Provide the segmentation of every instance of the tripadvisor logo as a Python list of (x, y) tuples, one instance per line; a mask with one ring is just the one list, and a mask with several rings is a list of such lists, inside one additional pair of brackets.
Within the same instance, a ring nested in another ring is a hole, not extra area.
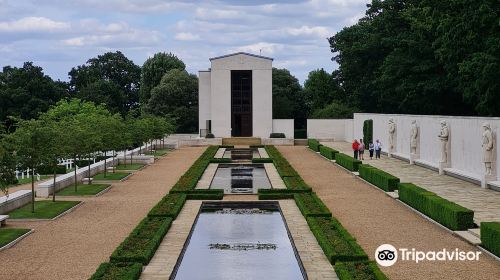
[(386, 267), (394, 265), (398, 260), (403, 261), (409, 261), (417, 263), (424, 261), (478, 261), (481, 251), (462, 251), (457, 248), (454, 250), (443, 249), (438, 251), (419, 251), (414, 248), (410, 249), (404, 248), (399, 248), (399, 250), (390, 244), (383, 244), (378, 247), (375, 252), (375, 259), (379, 265)]

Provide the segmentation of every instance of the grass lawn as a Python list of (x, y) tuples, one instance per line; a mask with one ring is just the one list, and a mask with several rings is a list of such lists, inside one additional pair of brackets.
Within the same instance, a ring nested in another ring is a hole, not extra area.
[(21, 236), (30, 231), (30, 229), (12, 228), (3, 228), (1, 229), (0, 230), (0, 247), (2, 247), (6, 245)]
[(144, 164), (129, 164), (125, 165), (121, 164), (117, 166), (116, 165), (115, 170), (137, 170), (146, 165)]
[[(30, 183), (31, 183), (32, 179), (30, 178), (25, 178), (23, 179), (18, 179), (18, 181), (17, 185), (25, 184)], [(52, 175), (40, 175), (40, 181), (42, 181), (53, 177)], [(35, 182), (37, 182), (36, 177), (35, 178)]]
[(93, 178), (95, 180), (120, 180), (126, 177), (132, 173), (116, 172), (118, 173), (107, 172), (106, 178), (105, 176), (104, 178), (104, 173), (100, 173), (95, 175)]
[(107, 184), (90, 184), (92, 185), (84, 184), (79, 184), (77, 187), (77, 192), (75, 192), (74, 185), (69, 186), (57, 192), (56, 195), (67, 196), (78, 196), (95, 195), (99, 193), (111, 185)]
[(155, 150), (155, 152), (149, 152), (149, 151), (144, 154), (148, 155), (155, 155), (153, 156), (158, 157), (166, 155), (170, 150), (171, 149), (161, 149), (159, 150)]
[(55, 217), (76, 205), (81, 201), (58, 201), (54, 202), (47, 200), (42, 201), (35, 201), (35, 212), (32, 214), (31, 209), (32, 204), (30, 203), (9, 213), (8, 212), (9, 218), (16, 219), (50, 219)]

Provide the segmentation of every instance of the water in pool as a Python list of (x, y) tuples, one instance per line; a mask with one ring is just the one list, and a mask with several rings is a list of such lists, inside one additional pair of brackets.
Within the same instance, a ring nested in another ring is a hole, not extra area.
[(220, 164), (211, 183), (210, 188), (213, 189), (223, 189), (225, 194), (250, 193), (256, 194), (260, 188), (267, 189), (271, 189), (271, 184), (268, 178), (263, 164)]

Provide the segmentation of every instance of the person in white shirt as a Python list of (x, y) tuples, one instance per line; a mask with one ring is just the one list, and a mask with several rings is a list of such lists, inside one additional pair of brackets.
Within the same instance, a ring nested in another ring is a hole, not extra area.
[(380, 155), (382, 147), (382, 143), (377, 139), (374, 146), (375, 149), (376, 159), (380, 159)]

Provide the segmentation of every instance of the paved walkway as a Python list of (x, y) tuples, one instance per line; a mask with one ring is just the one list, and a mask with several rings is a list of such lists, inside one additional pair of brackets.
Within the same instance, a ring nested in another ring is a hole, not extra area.
[[(478, 224), (483, 221), (500, 221), (500, 192), (488, 189), (483, 189), (479, 186), (457, 178), (446, 175), (438, 175), (438, 173), (427, 168), (415, 165), (411, 165), (407, 162), (397, 159), (383, 156), (378, 160), (371, 160), (365, 153), (365, 158), (364, 163), (374, 166), (392, 174), (400, 178), (402, 182), (410, 182), (422, 187), (437, 194), (442, 197), (475, 211), (474, 220)], [(339, 150), (350, 155), (352, 154), (350, 143), (344, 142), (322, 142), (322, 144)]]
[[(203, 152), (206, 147), (189, 147), (173, 151), (146, 168), (136, 173), (124, 182), (115, 183), (108, 192), (98, 197), (83, 198), (84, 204), (71, 213), (54, 221), (24, 222), (8, 222), (8, 227), (21, 227), (35, 229), (35, 232), (10, 249), (0, 252), (1, 267), (0, 272), (0, 279), (19, 280), (34, 279), (38, 280), (51, 279), (88, 279), (94, 272), (100, 263), (107, 261), (109, 257), (114, 250), (149, 211)], [(75, 198), (64, 198), (60, 197), (59, 200)]]
[[(376, 248), (382, 244), (391, 244), (398, 248), (414, 248), (420, 251), (439, 251), (445, 248), (453, 251), (457, 248), (464, 251), (477, 251), (478, 249), (418, 215), (402, 204), (362, 181), (357, 179), (349, 173), (302, 146), (280, 146), (278, 148), (303, 178), (313, 189), (335, 216), (358, 241), (358, 242), (373, 260)], [(381, 268), (384, 273), (391, 279), (482, 279), (486, 280), (497, 279), (500, 274), (500, 263), (492, 258), (482, 254), (479, 261), (458, 261), (420, 262), (398, 261), (394, 266)]]

